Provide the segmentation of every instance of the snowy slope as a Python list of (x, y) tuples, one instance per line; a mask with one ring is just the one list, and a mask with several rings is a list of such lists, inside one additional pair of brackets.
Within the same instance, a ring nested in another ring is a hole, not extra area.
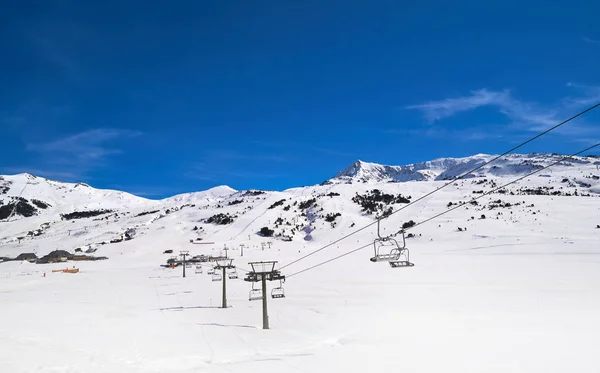
[(83, 209), (110, 208), (132, 208), (153, 203), (152, 201), (121, 191), (95, 189), (84, 183), (70, 183), (60, 182), (28, 174), (16, 174), (18, 175), (0, 176), (0, 201), (8, 204), (11, 198), (20, 196), (28, 200), (36, 199), (50, 205), (50, 211), (69, 212), (76, 208)]
[[(445, 184), (440, 175), (450, 176), (467, 161), (440, 161), (416, 171), (432, 173), (423, 181), (390, 183), (386, 180), (348, 183), (338, 182), (276, 192), (238, 191), (222, 188), (193, 196), (156, 201), (132, 200), (120, 206), (111, 199), (111, 218), (96, 217), (68, 220), (42, 215), (0, 223), (0, 257), (33, 251), (40, 256), (58, 248), (70, 251), (91, 243), (108, 260), (62, 264), (36, 264), (20, 261), (0, 263), (0, 319), (11, 321), (0, 324), (0, 364), (9, 372), (221, 372), (254, 371), (437, 372), (593, 372), (600, 363), (594, 349), (600, 342), (600, 229), (595, 228), (600, 222), (599, 173), (591, 157), (547, 170), (412, 230), (415, 237), (406, 239), (415, 267), (398, 269), (370, 261), (372, 246), (296, 276), (297, 272), (374, 241), (375, 227), (365, 229), (284, 269), (286, 299), (268, 299), (271, 330), (261, 330), (260, 301), (248, 302), (249, 283), (241, 280), (250, 260), (277, 260), (281, 267), (374, 221), (375, 213), (366, 213), (355, 197), (372, 195), (372, 191), (415, 199)], [(515, 175), (536, 164), (514, 158), (491, 165), (474, 178), (462, 180), (399, 212), (406, 203), (381, 203), (397, 213), (382, 221), (382, 234), (395, 233), (408, 220), (419, 222), (514, 179)], [(159, 267), (170, 257), (164, 250), (189, 250), (191, 254), (224, 254), (227, 246), (241, 277), (227, 282), (229, 308), (219, 309), (222, 283), (190, 267), (184, 279), (180, 270)], [(17, 241), (13, 239), (47, 220), (51, 223), (42, 235)], [(138, 230), (133, 240), (102, 245), (133, 226)], [(50, 271), (76, 264), (82, 272), (71, 275)], [(206, 222), (217, 215), (231, 218), (224, 224)], [(273, 229), (273, 238), (258, 235), (262, 227)], [(529, 155), (526, 160), (547, 162), (548, 156)], [(189, 241), (214, 243), (193, 245)], [(339, 213), (331, 222), (326, 218)]]
[[(462, 158), (442, 158), (431, 161), (401, 166), (391, 166), (365, 162), (359, 160), (338, 173), (325, 183), (348, 183), (357, 182), (370, 183), (438, 180), (450, 180), (482, 165), (498, 156), (496, 155), (480, 154)], [(544, 167), (561, 159), (564, 155), (545, 153), (533, 153), (531, 154), (510, 154), (478, 170), (471, 176), (514, 176), (526, 174), (538, 168)], [(579, 165), (588, 165), (595, 166), (600, 165), (600, 158), (594, 157), (575, 157), (574, 159), (557, 165), (557, 169)]]
[(205, 191), (199, 192), (186, 193), (177, 195), (164, 199), (163, 202), (168, 203), (170, 202), (175, 203), (187, 203), (208, 202), (222, 198), (228, 196), (237, 192), (236, 190), (228, 186), (218, 186)]

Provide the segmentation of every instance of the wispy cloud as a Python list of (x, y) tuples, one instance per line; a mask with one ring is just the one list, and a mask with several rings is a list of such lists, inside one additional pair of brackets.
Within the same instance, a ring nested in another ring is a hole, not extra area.
[(118, 139), (134, 137), (140, 135), (140, 132), (120, 129), (94, 129), (44, 143), (28, 143), (25, 150), (36, 152), (50, 154), (55, 156), (60, 155), (68, 155), (71, 159), (75, 159), (81, 161), (88, 161), (101, 160), (109, 155), (121, 153), (123, 151), (110, 145), (111, 141)]
[(600, 44), (600, 40), (593, 39), (588, 37), (583, 37), (582, 40), (586, 42), (596, 44)]
[(140, 132), (123, 129), (94, 129), (44, 142), (30, 142), (26, 144), (25, 150), (32, 153), (36, 153), (41, 156), (34, 160), (35, 165), (31, 167), (4, 167), (7, 171), (11, 169), (21, 172), (28, 172), (62, 180), (80, 180), (85, 177), (88, 172), (99, 167), (104, 167), (107, 163), (110, 156), (123, 153), (123, 149), (118, 146), (119, 141), (141, 135)]
[(482, 107), (490, 106), (498, 108), (501, 113), (516, 121), (524, 123), (551, 124), (556, 113), (552, 112), (546, 112), (540, 109), (533, 104), (520, 101), (512, 97), (511, 93), (507, 90), (501, 91), (495, 91), (487, 89), (481, 89), (472, 92), (466, 96), (451, 98), (435, 101), (431, 101), (417, 105), (412, 105), (405, 107), (408, 109), (416, 109), (421, 111), (430, 124), (443, 119), (452, 116), (461, 112), (470, 111)]
[(5, 116), (0, 119), (0, 122), (8, 126), (17, 127), (18, 127), (26, 123), (27, 119), (23, 116), (12, 115), (8, 116)]
[[(600, 87), (580, 85), (568, 82), (567, 87), (576, 89), (577, 95), (563, 98), (558, 103), (551, 106), (542, 104), (524, 101), (514, 98), (509, 90), (497, 91), (486, 89), (472, 91), (469, 95), (426, 102), (422, 104), (406, 106), (406, 109), (420, 110), (430, 126), (437, 122), (462, 112), (473, 110), (482, 107), (493, 107), (510, 119), (511, 123), (505, 126), (506, 130), (519, 132), (526, 131), (541, 131), (555, 125), (564, 119), (572, 115), (574, 110), (579, 110), (584, 107), (600, 101)], [(581, 136), (593, 133), (598, 133), (598, 127), (581, 120), (566, 127), (562, 127), (556, 132), (573, 136)], [(478, 136), (473, 135), (472, 139), (479, 139), (487, 136), (485, 129)]]
[(484, 106), (492, 105), (497, 106), (506, 107), (511, 100), (509, 91), (504, 91), (498, 92), (485, 89), (472, 91), (470, 95), (456, 98), (449, 98), (437, 101), (430, 101), (422, 104), (405, 106), (408, 109), (416, 109), (422, 111), (426, 119), (431, 123), (456, 114), (461, 112), (468, 111)]

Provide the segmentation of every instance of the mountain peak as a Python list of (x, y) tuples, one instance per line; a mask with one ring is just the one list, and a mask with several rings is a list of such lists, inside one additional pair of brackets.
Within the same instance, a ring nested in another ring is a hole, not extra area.
[[(529, 154), (509, 154), (496, 161), (493, 165), (484, 165), (493, 159), (496, 155), (480, 154), (459, 158), (440, 158), (429, 161), (399, 166), (393, 166), (367, 162), (359, 160), (337, 173), (332, 179), (327, 180), (324, 184), (341, 183), (356, 183), (399, 182), (437, 180), (449, 180), (460, 176), (473, 169), (482, 167), (469, 177), (480, 176), (503, 176), (520, 175), (530, 172), (535, 169), (543, 167), (563, 157), (559, 154), (547, 153), (533, 153)], [(581, 163), (590, 163), (592, 158), (582, 157), (575, 157), (568, 162)]]
[(226, 185), (219, 185), (221, 186), (216, 186), (204, 191), (195, 192), (179, 194), (171, 197), (166, 198), (163, 200), (170, 200), (176, 202), (185, 202), (185, 203), (201, 201), (208, 201), (223, 198), (228, 196), (237, 192), (237, 190)]

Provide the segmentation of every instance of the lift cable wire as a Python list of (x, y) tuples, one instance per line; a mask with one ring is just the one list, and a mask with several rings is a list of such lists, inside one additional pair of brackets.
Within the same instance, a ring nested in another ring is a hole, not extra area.
[[(560, 163), (573, 157), (600, 146), (600, 142), (596, 144), (570, 155), (564, 157), (559, 160), (525, 175), (480, 195), (477, 197), (470, 200), (470, 201), (459, 204), (449, 209), (420, 222), (409, 228), (403, 229), (391, 236), (396, 235), (400, 233), (417, 227), (461, 207), (508, 186)], [(320, 263), (314, 265), (307, 268), (286, 276), (288, 278), (315, 268), (346, 256), (366, 248), (372, 245), (372, 243), (370, 243)]]
[(444, 188), (464, 178), (470, 174), (480, 169), (504, 156), (525, 145), (577, 118), (595, 109), (600, 106), (600, 102), (590, 107), (546, 130), (520, 144), (482, 164), (428, 193), (392, 212), (392, 213), (380, 218), (373, 222), (346, 235), (345, 235), (338, 239), (329, 243), (324, 246), (301, 257), (279, 268), (283, 269), (298, 262), (323, 250), (355, 234), (376, 224), (378, 220), (382, 220), (401, 211), (410, 206), (430, 196)]
[(27, 178), (27, 180), (24, 186), (18, 196), (14, 206), (10, 214), (6, 220), (8, 223), (13, 216), (18, 206), (19, 202), (19, 200), (22, 196), (30, 181), (28, 176), (26, 176)]

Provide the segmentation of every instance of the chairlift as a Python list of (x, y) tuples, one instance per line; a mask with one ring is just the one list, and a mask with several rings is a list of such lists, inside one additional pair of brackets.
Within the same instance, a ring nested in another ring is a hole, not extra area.
[(203, 272), (202, 266), (200, 265), (196, 265), (195, 272), (197, 274), (202, 274)]
[(271, 294), (272, 298), (276, 299), (279, 298), (284, 298), (285, 296), (285, 294), (284, 289), (282, 285), (282, 281), (280, 279), (280, 285), (277, 287), (273, 288)]
[(214, 267), (210, 267), (207, 271), (208, 276), (209, 275), (211, 275), (215, 274), (215, 270)]
[(236, 269), (231, 270), (233, 271), (228, 272), (228, 278), (231, 279), (238, 279), (238, 274)]
[(402, 245), (401, 247), (397, 240), (390, 236), (385, 237), (381, 237), (380, 232), (380, 218), (377, 222), (378, 226), (377, 233), (378, 237), (374, 241), (374, 256), (369, 260), (373, 262), (388, 262), (392, 268), (405, 267), (411, 267), (415, 265), (409, 261), (409, 249), (406, 247), (405, 234), (404, 230), (401, 230), (402, 238)]
[(258, 300), (262, 299), (263, 297), (262, 290), (260, 289), (255, 289), (254, 284), (253, 282), (252, 284), (252, 288), (249, 293), (249, 301)]
[(222, 274), (218, 272), (216, 272), (212, 274), (212, 281), (221, 281), (222, 279)]

